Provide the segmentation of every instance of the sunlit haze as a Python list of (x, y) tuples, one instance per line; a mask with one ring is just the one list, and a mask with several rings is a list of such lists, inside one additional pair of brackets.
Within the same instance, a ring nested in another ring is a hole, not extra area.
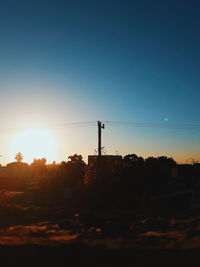
[(52, 162), (56, 157), (57, 159), (57, 148), (58, 144), (56, 139), (51, 132), (46, 130), (42, 130), (38, 128), (29, 128), (31, 129), (26, 129), (21, 131), (15, 135), (14, 136), (13, 140), (10, 141), (10, 155), (14, 157), (16, 153), (21, 152), (23, 153), (24, 159), (25, 162), (30, 163), (32, 162), (34, 158), (41, 158), (45, 157), (46, 158), (48, 162)]

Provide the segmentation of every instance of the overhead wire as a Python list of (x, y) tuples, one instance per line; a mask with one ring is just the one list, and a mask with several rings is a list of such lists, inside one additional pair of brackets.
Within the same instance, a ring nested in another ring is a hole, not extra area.
[(94, 126), (96, 125), (96, 121), (91, 121), (87, 122), (83, 122), (67, 123), (57, 124), (42, 126), (36, 127), (38, 126), (22, 127), (4, 128), (0, 128), (0, 132), (12, 131), (16, 131), (25, 130), (33, 129), (37, 128), (39, 130), (58, 129), (70, 128), (74, 128), (87, 127)]
[[(140, 122), (135, 122), (115, 121), (100, 121), (103, 123), (108, 126), (129, 127), (150, 128), (160, 128), (167, 129), (188, 130), (200, 130), (200, 124), (180, 124), (164, 123), (160, 123)], [(56, 124), (49, 125), (36, 127), (26, 127), (0, 128), (0, 132), (13, 131), (26, 130), (36, 128), (40, 130), (57, 129), (73, 128), (92, 127), (97, 125), (97, 121), (87, 121), (83, 122), (77, 122), (71, 123), (73, 122), (68, 123)]]
[(134, 122), (130, 122), (112, 121), (103, 121), (103, 123), (104, 123), (109, 126), (109, 125), (114, 126), (134, 127), (151, 128), (161, 128), (170, 129), (187, 130), (200, 130), (200, 124), (181, 124), (157, 123), (150, 123)]

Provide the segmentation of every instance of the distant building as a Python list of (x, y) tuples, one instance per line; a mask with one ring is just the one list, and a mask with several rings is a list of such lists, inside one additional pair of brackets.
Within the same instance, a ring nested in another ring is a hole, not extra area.
[[(103, 160), (107, 160), (115, 162), (121, 162), (122, 160), (122, 156), (116, 155), (102, 155), (101, 158)], [(99, 158), (98, 157), (97, 155), (88, 155), (88, 165), (89, 165), (94, 161)]]

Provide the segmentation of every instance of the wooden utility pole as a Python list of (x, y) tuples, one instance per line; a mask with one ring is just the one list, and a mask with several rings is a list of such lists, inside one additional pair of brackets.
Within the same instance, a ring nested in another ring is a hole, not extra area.
[(98, 130), (98, 155), (99, 159), (101, 156), (101, 152), (102, 148), (101, 143), (101, 133), (102, 129), (106, 128), (105, 127), (105, 124), (103, 124), (99, 121), (97, 122)]

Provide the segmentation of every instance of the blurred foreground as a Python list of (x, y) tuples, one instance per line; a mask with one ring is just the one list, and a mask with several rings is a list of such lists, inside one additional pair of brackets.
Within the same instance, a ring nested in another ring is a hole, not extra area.
[(30, 191), (22, 192), (1, 191), (1, 200), (0, 213), (1, 217), (0, 226), (0, 251), (2, 266), (12, 266), (17, 264), (17, 266), (30, 266), (55, 264), (57, 266), (66, 266), (69, 262), (75, 266), (119, 266), (149, 266), (150, 263), (155, 265), (170, 266), (199, 266), (200, 238), (200, 217), (197, 212), (188, 212), (182, 215), (163, 215), (137, 214), (132, 210), (107, 210), (75, 209), (67, 207), (64, 203), (52, 206), (35, 204), (33, 196)]

